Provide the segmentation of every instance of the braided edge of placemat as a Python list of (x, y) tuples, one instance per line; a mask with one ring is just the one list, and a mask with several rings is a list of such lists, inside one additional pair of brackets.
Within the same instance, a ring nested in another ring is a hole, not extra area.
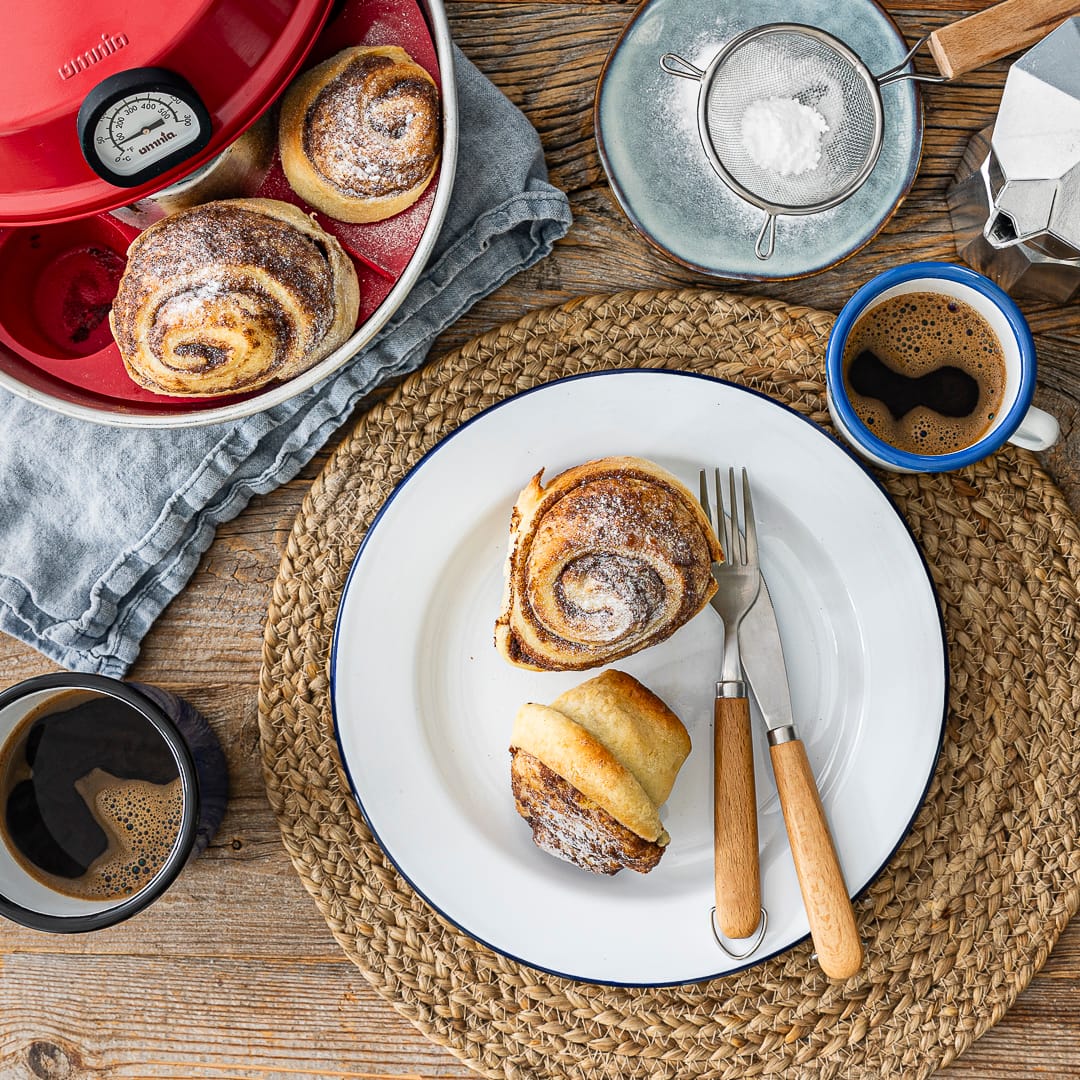
[(487, 1077), (530, 1077), (923, 1077), (954, 1058), (999, 1020), (1041, 965), (1080, 901), (1080, 814), (1071, 793), (1080, 755), (1073, 719), (1080, 696), (1076, 650), (1080, 532), (1064, 500), (1032, 454), (1009, 447), (960, 473), (882, 477), (926, 554), (946, 619), (950, 666), (950, 711), (941, 759), (913, 828), (883, 873), (860, 897), (855, 911), (868, 946), (865, 970), (844, 984), (830, 984), (811, 961), (808, 941), (746, 972), (682, 987), (625, 989), (561, 980), (495, 954), (440, 919), (409, 889), (372, 839), (349, 793), (331, 730), (326, 667), (336, 608), (352, 558), (378, 506), (418, 458), (469, 416), (515, 392), (567, 374), (617, 367), (673, 368), (710, 373), (772, 394), (828, 428), (821, 363), (832, 315), (771, 300), (732, 297), (706, 289), (591, 296), (499, 327), (416, 373), (357, 423), (313, 484), (288, 540), (268, 613), (258, 700), (266, 788), (291, 859), (339, 943), (375, 989), (423, 1032)]

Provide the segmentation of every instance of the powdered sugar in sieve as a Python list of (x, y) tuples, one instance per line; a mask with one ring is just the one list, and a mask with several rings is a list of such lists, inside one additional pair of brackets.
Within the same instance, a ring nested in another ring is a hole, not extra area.
[[(704, 71), (671, 52), (661, 56), (660, 65), (666, 73), (699, 81), (697, 117), (700, 140), (716, 172), (735, 193), (768, 213), (754, 249), (759, 259), (768, 259), (774, 250), (776, 216), (813, 214), (835, 206), (855, 192), (871, 174), (881, 149), (884, 121), (879, 86), (903, 77), (899, 65), (877, 79), (847, 45), (816, 27), (776, 23), (753, 28), (728, 42)], [(766, 142), (758, 138), (767, 122), (776, 125)]]

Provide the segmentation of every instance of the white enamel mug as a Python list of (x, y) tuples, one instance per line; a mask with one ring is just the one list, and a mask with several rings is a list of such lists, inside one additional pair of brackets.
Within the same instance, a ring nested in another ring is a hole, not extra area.
[[(896, 472), (941, 472), (958, 469), (986, 457), (1007, 441), (1030, 450), (1044, 450), (1056, 444), (1060, 433), (1056, 418), (1031, 404), (1036, 384), (1036, 356), (1033, 338), (1022, 313), (1011, 298), (988, 278), (967, 267), (941, 262), (918, 262), (888, 270), (863, 285), (843, 307), (830, 334), (826, 354), (827, 404), (836, 429), (859, 454), (877, 466)], [(915, 292), (935, 292), (966, 302), (988, 322), (1001, 344), (1006, 367), (1005, 389), (1001, 409), (984, 434), (974, 443), (958, 451), (936, 455), (921, 455), (898, 449), (875, 435), (858, 417), (844, 387), (843, 358), (847, 339), (856, 322), (875, 306), (895, 296)]]

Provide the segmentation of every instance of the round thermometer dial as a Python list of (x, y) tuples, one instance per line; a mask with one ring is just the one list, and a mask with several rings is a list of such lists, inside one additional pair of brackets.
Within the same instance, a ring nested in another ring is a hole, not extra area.
[(198, 95), (187, 81), (174, 73), (159, 68), (140, 68), (119, 73), (98, 84), (85, 99), (78, 118), (80, 141), (85, 159), (98, 175), (116, 186), (133, 187), (141, 185), (191, 157), (207, 145), (211, 136), (211, 120)]

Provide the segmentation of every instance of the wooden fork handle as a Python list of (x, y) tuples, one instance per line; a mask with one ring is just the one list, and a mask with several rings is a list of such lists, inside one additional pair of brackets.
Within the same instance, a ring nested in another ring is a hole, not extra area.
[(717, 922), (723, 934), (736, 939), (750, 937), (760, 924), (761, 906), (756, 792), (748, 699), (744, 697), (716, 697), (714, 713), (714, 870)]
[(1004, 0), (999, 3), (937, 30), (930, 35), (929, 46), (940, 73), (948, 79), (980, 68), (992, 62), (1033, 45), (1065, 19), (1080, 12), (1080, 3), (1075, 0)]
[(859, 970), (863, 961), (863, 953), (851, 903), (816, 784), (801, 740), (791, 739), (770, 746), (770, 755), (796, 870), (812, 937), (823, 972), (832, 979), (847, 979)]

